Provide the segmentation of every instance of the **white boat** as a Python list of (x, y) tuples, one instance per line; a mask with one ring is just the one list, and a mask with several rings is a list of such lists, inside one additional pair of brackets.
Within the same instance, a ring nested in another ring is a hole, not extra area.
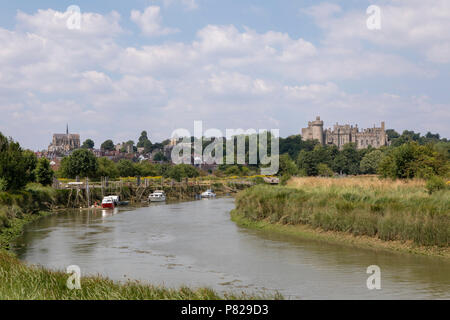
[(216, 195), (213, 191), (212, 193), (212, 190), (208, 189), (208, 190), (202, 193), (201, 196), (203, 198), (212, 198), (216, 197)]
[(153, 193), (149, 195), (148, 200), (151, 202), (164, 202), (166, 200), (166, 196), (164, 191), (160, 190), (157, 190), (153, 192)]
[(120, 200), (119, 196), (113, 195), (114, 196), (110, 196), (114, 202), (115, 206), (118, 206), (120, 202)]

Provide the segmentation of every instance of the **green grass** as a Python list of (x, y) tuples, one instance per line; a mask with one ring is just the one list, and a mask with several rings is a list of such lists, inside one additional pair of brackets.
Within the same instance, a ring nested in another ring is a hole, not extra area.
[(395, 240), (410, 241), (417, 245), (426, 246), (448, 247), (450, 239), (450, 204), (449, 191), (445, 190), (429, 195), (423, 187), (406, 185), (394, 188), (378, 188), (374, 186), (330, 185), (298, 185), (294, 187), (278, 187), (259, 185), (243, 191), (236, 198), (236, 214), (240, 215), (251, 221), (263, 221), (275, 224), (290, 225), (305, 225), (325, 231), (334, 231), (343, 232), (356, 236), (368, 236), (387, 241)]
[(47, 300), (120, 300), (124, 299), (129, 300), (194, 300), (247, 299), (251, 300), (270, 299), (282, 299), (281, 295), (264, 296), (262, 295), (234, 294), (230, 293), (221, 295), (209, 288), (202, 288), (194, 289), (186, 287), (174, 289), (150, 285), (138, 282), (129, 282), (120, 284), (111, 280), (100, 277), (85, 277), (81, 278), (81, 290), (71, 290), (67, 288), (66, 283), (69, 275), (62, 272), (52, 271), (41, 268), (27, 266), (8, 254), (0, 251), (0, 299), (23, 299), (28, 300), (32, 299)]

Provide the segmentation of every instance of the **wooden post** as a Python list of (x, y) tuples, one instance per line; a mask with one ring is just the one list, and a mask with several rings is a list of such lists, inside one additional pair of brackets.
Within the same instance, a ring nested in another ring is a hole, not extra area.
[(104, 196), (104, 178), (102, 175), (101, 180), (101, 187), (102, 199)]
[(86, 180), (86, 190), (87, 204), (88, 209), (90, 206), (89, 191), (89, 181), (87, 177)]

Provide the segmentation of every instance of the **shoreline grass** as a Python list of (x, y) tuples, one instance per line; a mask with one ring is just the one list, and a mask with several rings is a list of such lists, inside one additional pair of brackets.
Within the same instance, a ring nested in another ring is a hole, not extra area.
[[(448, 190), (444, 190), (428, 195), (423, 181), (395, 182), (368, 177), (364, 178), (295, 178), (289, 181), (287, 187), (256, 186), (241, 192), (236, 198), (236, 208), (232, 215), (234, 220), (241, 218), (241, 223), (250, 227), (273, 228), (280, 232), (306, 234), (311, 237), (315, 234), (324, 239), (355, 244), (360, 243), (366, 246), (391, 249), (401, 251), (449, 257), (450, 221), (450, 199)], [(325, 238), (323, 233), (328, 233)]]
[(26, 265), (14, 257), (0, 250), (0, 299), (23, 300), (223, 300), (249, 300), (282, 299), (282, 295), (256, 295), (243, 293), (226, 293), (220, 294), (209, 288), (191, 288), (184, 286), (176, 289), (152, 285), (137, 281), (129, 281), (125, 283), (120, 283), (98, 276), (81, 277), (81, 289), (69, 290), (66, 285), (69, 275), (63, 272), (44, 269), (44, 268)]
[(277, 233), (282, 235), (286, 235), (295, 239), (318, 241), (336, 245), (341, 245), (363, 249), (391, 252), (402, 254), (411, 254), (436, 257), (446, 259), (450, 259), (450, 248), (445, 248), (433, 246), (418, 246), (410, 241), (400, 241), (396, 240), (390, 241), (386, 241), (367, 236), (356, 236), (344, 232), (332, 231), (326, 231), (306, 225), (285, 225), (277, 223), (273, 223), (266, 221), (255, 221), (242, 216), (234, 210), (230, 214), (231, 220), (239, 226), (244, 228), (256, 230), (264, 232)]

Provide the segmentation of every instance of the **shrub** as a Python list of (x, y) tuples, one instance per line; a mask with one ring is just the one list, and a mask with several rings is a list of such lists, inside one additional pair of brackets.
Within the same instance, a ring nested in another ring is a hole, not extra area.
[(280, 180), (280, 184), (282, 185), (286, 185), (289, 180), (290, 180), (292, 176), (289, 174), (286, 174), (282, 175), (282, 176)]
[(328, 165), (323, 163), (321, 163), (317, 165), (317, 167), (318, 175), (324, 177), (330, 177), (334, 175), (334, 172), (330, 169)]
[(2, 178), (0, 178), (0, 192), (8, 190), (7, 189), (7, 183), (6, 179)]
[(37, 163), (37, 165), (35, 171), (36, 181), (44, 186), (49, 185), (53, 182), (54, 173), (51, 167), (50, 166), (50, 161), (45, 158), (40, 158)]
[(0, 133), (0, 176), (3, 180), (2, 187), (7, 190), (19, 190), (25, 186), (29, 182), (33, 180), (34, 176), (32, 172), (34, 169), (36, 157), (31, 151), (23, 151), (19, 144), (11, 139), (7, 138)]
[(434, 192), (445, 189), (446, 187), (446, 183), (444, 179), (440, 177), (436, 176), (432, 176), (427, 182), (426, 185), (426, 189), (427, 189), (429, 194), (431, 194)]
[(434, 175), (445, 175), (447, 170), (446, 161), (443, 156), (434, 150), (431, 145), (422, 146), (413, 141), (393, 149), (380, 161), (378, 168), (378, 172), (381, 176), (385, 177), (405, 179), (417, 178), (429, 178)]

